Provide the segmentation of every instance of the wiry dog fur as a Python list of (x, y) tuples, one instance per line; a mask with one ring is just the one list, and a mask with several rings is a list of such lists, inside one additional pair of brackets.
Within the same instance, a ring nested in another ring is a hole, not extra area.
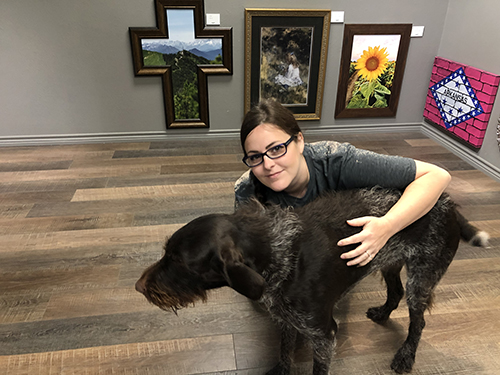
[(261, 301), (281, 328), (281, 353), (279, 363), (267, 374), (289, 374), (297, 332), (310, 339), (313, 347), (313, 374), (328, 374), (334, 347), (337, 325), (332, 316), (333, 309), (338, 300), (358, 282), (373, 271), (381, 270), (387, 285), (387, 299), (384, 305), (368, 309), (367, 316), (376, 323), (385, 322), (405, 294), (399, 275), (403, 265), (407, 267), (406, 297), (410, 315), (408, 337), (394, 357), (391, 368), (398, 373), (411, 371), (424, 324), (424, 312), (429, 306), (434, 288), (452, 261), (461, 238), (477, 246), (486, 246), (487, 235), (473, 227), (457, 210), (450, 198), (445, 193), (428, 214), (391, 238), (370, 263), (363, 267), (348, 267), (339, 255), (353, 247), (338, 247), (336, 242), (361, 230), (345, 224), (348, 219), (365, 216), (383, 216), (400, 197), (400, 192), (377, 188), (368, 190), (353, 190), (329, 194), (299, 209), (284, 209), (274, 206), (266, 207), (255, 201), (248, 203), (233, 214), (215, 214), (199, 217), (180, 229), (167, 241), (163, 258), (144, 272), (135, 286), (149, 301), (163, 309), (179, 309), (206, 297), (206, 290), (225, 286), (229, 286), (251, 299)]

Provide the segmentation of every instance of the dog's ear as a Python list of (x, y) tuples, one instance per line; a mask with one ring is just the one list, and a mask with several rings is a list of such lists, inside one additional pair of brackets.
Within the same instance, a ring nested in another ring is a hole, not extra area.
[(235, 249), (234, 245), (232, 244), (221, 249), (221, 256), (224, 266), (224, 276), (230, 287), (248, 298), (255, 300), (260, 299), (264, 291), (266, 284), (265, 280), (261, 275), (251, 268), (244, 264), (241, 253)]
[(226, 278), (229, 284), (229, 286), (241, 294), (253, 300), (257, 300), (261, 298), (265, 288), (265, 282), (264, 278), (251, 268), (242, 263), (236, 262), (226, 264), (225, 268)]

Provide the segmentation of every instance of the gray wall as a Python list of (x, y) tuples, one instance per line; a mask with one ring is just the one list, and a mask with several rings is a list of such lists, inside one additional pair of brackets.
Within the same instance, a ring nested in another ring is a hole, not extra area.
[[(300, 123), (306, 132), (362, 131), (371, 127), (389, 129), (421, 128), (423, 109), (434, 57), (438, 55), (497, 73), (500, 51), (497, 47), (497, 32), (493, 18), (500, 10), (498, 0), (484, 0), (485, 7), (479, 11), (467, 0), (428, 0), (412, 1), (390, 0), (371, 1), (351, 0), (305, 2), (301, 0), (247, 1), (205, 0), (205, 12), (221, 14), (221, 26), (233, 27), (234, 76), (209, 76), (210, 129), (166, 130), (160, 77), (133, 77), (128, 27), (155, 27), (154, 0), (1, 0), (0, 5), (0, 144), (33, 144), (115, 140), (165, 139), (183, 137), (236, 135), (243, 113), (244, 33), (244, 8), (304, 8), (345, 10), (345, 23), (411, 23), (425, 26), (424, 38), (412, 38), (397, 116), (393, 118), (337, 120), (333, 117), (337, 87), (343, 28), (342, 24), (331, 24), (322, 120)], [(483, 148), (478, 154), (487, 161), (500, 168), (500, 161), (494, 137), (497, 116), (493, 116)]]
[[(115, 134), (175, 135), (205, 133), (237, 132), (243, 113), (244, 33), (244, 7), (302, 8), (306, 2), (296, 0), (250, 1), (205, 0), (205, 10), (209, 13), (220, 13), (222, 26), (233, 26), (234, 76), (209, 76), (210, 130), (170, 130), (166, 133), (160, 77), (133, 77), (128, 27), (133, 26), (155, 27), (153, 0), (22, 0), (1, 0), (0, 5), (0, 108), (1, 114), (0, 141), (18, 136), (25, 137)], [(442, 21), (446, 15), (448, 1), (421, 0), (401, 6), (401, 0), (383, 0), (378, 2), (356, 1), (316, 1), (308, 3), (308, 8), (344, 10), (346, 22), (403, 22), (427, 26), (425, 38), (412, 39), (397, 118), (334, 121), (333, 115), (337, 86), (343, 24), (331, 24), (326, 86), (321, 122), (304, 123), (304, 128), (327, 128), (333, 125), (374, 124), (415, 124), (421, 122), (426, 90), (432, 61), (438, 50), (442, 31)]]
[[(443, 32), (438, 52), (439, 56), (478, 68), (496, 74), (500, 74), (500, 50), (499, 46), (500, 36), (498, 17), (500, 13), (500, 1), (494, 0), (471, 1), (467, 0), (451, 0), (449, 4)], [(479, 156), (486, 172), (500, 171), (500, 155), (496, 132), (498, 123), (500, 104), (500, 93), (497, 95), (482, 147), (476, 154), (467, 153), (472, 157)], [(461, 148), (455, 143), (454, 147)]]

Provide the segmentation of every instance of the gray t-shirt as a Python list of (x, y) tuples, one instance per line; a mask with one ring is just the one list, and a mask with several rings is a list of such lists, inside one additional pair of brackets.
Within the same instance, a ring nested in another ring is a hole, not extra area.
[[(303, 154), (306, 161), (310, 176), (306, 194), (301, 198), (296, 198), (284, 192), (276, 192), (264, 186), (267, 201), (285, 207), (291, 206), (300, 207), (312, 201), (325, 191), (358, 188), (370, 188), (376, 186), (391, 188), (404, 189), (415, 179), (416, 171), (416, 165), (413, 159), (396, 156), (384, 155), (356, 148), (348, 143), (340, 143), (333, 141), (322, 141), (305, 145)], [(235, 184), (235, 207), (255, 195), (255, 188), (251, 179), (249, 170), (242, 175)]]

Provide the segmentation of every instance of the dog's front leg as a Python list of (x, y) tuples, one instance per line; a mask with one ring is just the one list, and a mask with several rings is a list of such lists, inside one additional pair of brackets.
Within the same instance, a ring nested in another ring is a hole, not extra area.
[(326, 337), (318, 337), (313, 340), (313, 375), (328, 375), (331, 361), (333, 354), (335, 346), (335, 337), (333, 334)]
[(265, 374), (268, 375), (289, 375), (292, 361), (292, 356), (294, 352), (296, 344), (297, 334), (297, 330), (293, 327), (283, 322), (280, 326), (281, 330), (281, 340), (280, 359), (278, 364)]

